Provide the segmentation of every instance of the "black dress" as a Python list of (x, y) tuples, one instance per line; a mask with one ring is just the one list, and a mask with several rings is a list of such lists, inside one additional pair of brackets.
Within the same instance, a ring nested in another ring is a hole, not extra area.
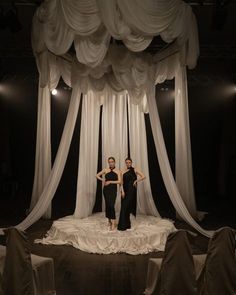
[(121, 199), (121, 208), (119, 221), (118, 226), (118, 230), (125, 230), (131, 228), (130, 218), (130, 214), (132, 214), (136, 217), (137, 196), (137, 190), (135, 186), (133, 185), (135, 180), (137, 180), (137, 176), (133, 167), (132, 167), (128, 169), (128, 171), (123, 174), (123, 187), (125, 195), (125, 197)]
[[(103, 187), (103, 191), (105, 202), (105, 213), (107, 218), (110, 219), (114, 219), (116, 218), (115, 213), (115, 204), (117, 193), (117, 184), (110, 184), (108, 185)], [(110, 172), (106, 173), (105, 176), (105, 181), (117, 181), (118, 179), (118, 175), (111, 168)]]

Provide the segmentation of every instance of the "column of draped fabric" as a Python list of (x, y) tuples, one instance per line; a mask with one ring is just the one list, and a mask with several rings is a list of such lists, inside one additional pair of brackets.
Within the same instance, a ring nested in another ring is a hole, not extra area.
[(100, 107), (99, 100), (95, 92), (89, 91), (87, 94), (83, 95), (82, 108), (81, 128), (80, 135), (80, 140), (79, 161), (78, 170), (77, 187), (76, 206), (74, 216), (76, 218), (82, 218), (87, 217), (92, 214), (92, 211), (95, 203), (97, 183), (95, 176), (97, 172), (98, 160), (98, 153), (99, 131), (100, 111)]
[(194, 228), (199, 232), (208, 237), (212, 236), (213, 232), (205, 230), (199, 225), (195, 221), (190, 214), (183, 201), (180, 194), (174, 178), (171, 169), (166, 149), (163, 135), (160, 120), (157, 106), (155, 96), (155, 86), (151, 84), (147, 93), (147, 97), (149, 108), (149, 113), (152, 131), (156, 148), (156, 151), (160, 168), (165, 186), (167, 190), (169, 196), (176, 210), (180, 217)]
[[(35, 163), (35, 167), (33, 188), (30, 207), (30, 211), (34, 208), (43, 190), (47, 180), (50, 174), (51, 168), (51, 99), (50, 90), (47, 84), (43, 89), (39, 85), (38, 92), (38, 98), (37, 121), (37, 129), (36, 144)], [(44, 215), (45, 218), (51, 218), (51, 206), (50, 204)]]
[(194, 183), (193, 178), (192, 159), (191, 150), (190, 127), (189, 119), (188, 98), (186, 69), (187, 67), (179, 65), (176, 69), (175, 78), (175, 153), (176, 157), (175, 166), (176, 183), (180, 194), (189, 212), (194, 219), (197, 219), (197, 213), (195, 200)]
[(149, 173), (149, 169), (147, 147), (146, 128), (145, 123), (144, 114), (141, 110), (140, 106), (132, 104), (129, 97), (128, 102), (129, 126), (130, 155), (133, 161), (134, 167), (142, 171), (147, 178), (143, 181), (138, 183), (137, 188), (137, 213), (156, 216), (160, 216), (157, 210), (153, 199), (150, 182)]
[[(107, 161), (108, 157), (113, 156), (116, 160), (116, 167), (120, 170), (124, 168), (125, 163), (125, 159), (128, 154), (128, 146), (127, 123), (127, 95), (125, 91), (120, 93), (115, 93), (108, 90), (103, 97), (102, 125), (102, 145), (103, 167), (108, 167)], [(118, 190), (116, 205), (116, 211), (118, 212), (120, 208), (120, 190)]]

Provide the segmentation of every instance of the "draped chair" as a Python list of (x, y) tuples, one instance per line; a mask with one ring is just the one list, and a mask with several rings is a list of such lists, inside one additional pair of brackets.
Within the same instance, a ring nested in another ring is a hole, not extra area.
[(2, 274), (0, 272), (0, 295), (3, 295), (2, 284)]
[(236, 231), (229, 227), (223, 227), (216, 231), (213, 237), (209, 242), (205, 264), (197, 282), (198, 286), (198, 291), (200, 295), (212, 295), (210, 294), (219, 295), (236, 295), (236, 270), (235, 247), (235, 235)]
[(179, 230), (175, 232), (170, 234), (167, 239), (165, 250), (157, 280), (156, 286), (154, 291), (152, 294), (158, 295), (162, 294), (169, 295), (174, 295), (178, 294), (185, 295), (197, 295), (197, 290), (196, 277), (190, 241), (194, 234), (190, 232), (182, 230)]
[(31, 261), (30, 246), (28, 239), (25, 232), (17, 230), (16, 228), (11, 228), (4, 230), (6, 235), (6, 252), (5, 263), (3, 271), (2, 279), (3, 293), (5, 295), (30, 295), (34, 294), (33, 283), (33, 274)]

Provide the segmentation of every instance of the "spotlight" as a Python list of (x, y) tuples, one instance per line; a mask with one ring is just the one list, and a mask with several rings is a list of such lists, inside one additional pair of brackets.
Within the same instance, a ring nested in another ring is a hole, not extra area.
[(57, 89), (53, 89), (52, 91), (52, 95), (56, 95), (57, 93)]

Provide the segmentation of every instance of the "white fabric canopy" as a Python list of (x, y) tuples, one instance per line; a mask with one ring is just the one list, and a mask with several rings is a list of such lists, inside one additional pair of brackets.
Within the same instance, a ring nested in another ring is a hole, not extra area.
[[(179, 216), (204, 235), (211, 236), (212, 233), (201, 228), (193, 219), (196, 215), (192, 170), (190, 137), (187, 96), (186, 66), (194, 68), (199, 52), (196, 21), (189, 5), (180, 0), (135, 0), (131, 1), (119, 0), (104, 1), (100, 0), (47, 0), (37, 10), (33, 20), (32, 43), (40, 76), (39, 102), (36, 157), (35, 175), (32, 204), (32, 210), (25, 220), (16, 227), (26, 229), (45, 213), (55, 193), (64, 168), (77, 116), (81, 92), (84, 96), (82, 115), (80, 150), (75, 217), (84, 217), (91, 214), (95, 198), (96, 183), (94, 179), (97, 164), (98, 140), (99, 103), (103, 103), (102, 144), (104, 165), (108, 156), (116, 156), (119, 169), (127, 154), (128, 145), (127, 130), (127, 95), (129, 99), (130, 152), (136, 163), (145, 173), (147, 180), (139, 189), (138, 210), (143, 213), (158, 215), (152, 199), (148, 171), (148, 163), (143, 113), (149, 110), (152, 129), (162, 176), (172, 202)], [(155, 84), (176, 77), (175, 85), (176, 103), (176, 172), (176, 183), (171, 170), (162, 133), (155, 97)], [(49, 140), (50, 128), (49, 120), (50, 106), (49, 91), (56, 87), (60, 77), (73, 89), (68, 114), (56, 158), (50, 173), (50, 144)], [(165, 42), (172, 44), (165, 49), (153, 55), (141, 51), (149, 45), (153, 37), (159, 34)], [(123, 41), (127, 48), (110, 44), (110, 37)], [(75, 56), (66, 54), (74, 41)], [(45, 169), (48, 179), (41, 179)], [(93, 133), (86, 132), (86, 129), (95, 128)], [(42, 151), (41, 146), (46, 142), (46, 149)], [(87, 148), (92, 153), (91, 158), (88, 162), (89, 154)], [(181, 163), (185, 166), (180, 170)], [(84, 165), (88, 168), (86, 173)], [(40, 122), (45, 118), (45, 123)]]
[(32, 45), (35, 53), (38, 54), (47, 49), (56, 54), (61, 55), (66, 53), (74, 41), (74, 45), (78, 61), (91, 67), (95, 67), (101, 63), (105, 56), (108, 50), (111, 37), (118, 40), (122, 40), (128, 49), (132, 51), (143, 51), (151, 42), (154, 36), (160, 35), (165, 42), (170, 43), (176, 39), (182, 50), (186, 50), (186, 56), (191, 67), (195, 66), (198, 55), (198, 40), (196, 20), (190, 6), (182, 0), (134, 0), (130, 1), (122, 0), (111, 0), (107, 1), (99, 0), (49, 0), (42, 3), (37, 10), (33, 20), (32, 41)]

